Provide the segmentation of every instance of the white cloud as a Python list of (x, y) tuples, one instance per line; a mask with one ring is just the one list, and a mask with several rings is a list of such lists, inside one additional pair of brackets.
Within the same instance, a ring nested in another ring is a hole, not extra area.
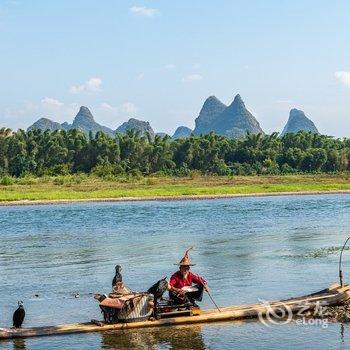
[(121, 111), (127, 113), (131, 114), (136, 113), (138, 109), (137, 108), (133, 103), (129, 102), (124, 102), (126, 103), (123, 103), (121, 107)]
[(136, 78), (138, 80), (142, 80), (144, 78), (145, 74), (143, 73), (141, 73), (137, 75)]
[(71, 93), (76, 94), (82, 92), (97, 92), (101, 90), (102, 80), (103, 79), (96, 77), (92, 77), (94, 78), (91, 78), (83, 84), (71, 87), (70, 90)]
[(26, 101), (20, 106), (16, 106), (16, 108), (7, 108), (3, 111), (1, 111), (4, 120), (3, 124), (13, 128), (23, 128), (25, 129), (40, 117), (45, 117), (58, 122), (62, 122), (67, 121), (71, 123), (72, 120), (77, 113), (80, 106), (76, 103), (71, 103), (67, 104), (51, 97), (45, 97), (40, 100), (34, 102)]
[(350, 86), (350, 72), (344, 71), (339, 71), (335, 72), (335, 77), (341, 82), (345, 85)]
[(138, 108), (132, 103), (127, 101), (119, 105), (111, 105), (110, 103), (106, 102), (101, 103), (96, 109), (96, 116), (99, 116), (99, 122), (104, 125), (116, 127), (126, 120), (131, 117), (135, 117), (136, 113), (138, 112)]
[(48, 97), (46, 97), (41, 100), (41, 104), (45, 107), (60, 107), (64, 105), (63, 103), (56, 99)]
[(100, 108), (105, 111), (108, 112), (113, 112), (117, 114), (123, 115), (127, 114), (127, 115), (131, 114), (135, 114), (138, 110), (138, 109), (133, 103), (126, 101), (128, 102), (124, 102), (122, 105), (118, 106), (113, 106), (108, 103), (105, 102), (101, 103)]
[(190, 82), (199, 81), (203, 79), (202, 75), (198, 74), (191, 74), (187, 76), (182, 79), (183, 82)]
[(168, 64), (163, 67), (163, 68), (168, 70), (173, 69), (177, 68), (176, 67), (176, 65), (174, 64)]
[(148, 17), (152, 17), (160, 13), (158, 9), (143, 7), (145, 6), (133, 6), (129, 8), (130, 12), (136, 15), (138, 15)]
[(202, 66), (198, 63), (195, 63), (193, 66), (193, 69), (197, 70)]
[(66, 119), (70, 120), (78, 111), (80, 106), (76, 103), (69, 103), (71, 104), (64, 103), (56, 99), (48, 97), (44, 97), (46, 98), (41, 99), (40, 104), (34, 103), (27, 103), (25, 107), (29, 112), (41, 115), (44, 115), (48, 113), (53, 118), (58, 121), (62, 121), (62, 119)]
[(107, 111), (117, 111), (117, 107), (113, 107), (113, 106), (105, 102), (103, 102), (102, 104), (101, 102), (100, 108)]
[(48, 115), (54, 118), (63, 118), (63, 117), (71, 119), (78, 111), (79, 107), (76, 103), (67, 104), (60, 101), (54, 98), (48, 97), (44, 97), (40, 102), (40, 104), (36, 103), (27, 103), (25, 107), (29, 113), (34, 113), (40, 115)]

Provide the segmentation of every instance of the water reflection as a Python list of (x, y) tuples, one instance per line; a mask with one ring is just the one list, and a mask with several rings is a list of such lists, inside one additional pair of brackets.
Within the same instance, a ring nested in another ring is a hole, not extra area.
[(107, 350), (116, 349), (124, 349), (126, 350), (131, 348), (144, 349), (156, 349), (163, 348), (174, 350), (192, 349), (203, 350), (207, 348), (205, 345), (201, 331), (203, 327), (195, 325), (197, 326), (185, 326), (168, 328), (146, 329), (139, 329), (114, 332), (106, 332), (101, 335), (101, 345), (102, 349), (109, 349)]
[(340, 333), (341, 343), (344, 343), (344, 324), (342, 323), (340, 323)]
[(88, 333), (64, 335), (45, 337), (36, 337), (24, 339), (16, 339), (5, 341), (0, 341), (0, 349), (4, 350), (23, 349), (72, 349), (76, 350), (97, 349), (111, 350), (118, 349), (140, 349), (165, 350), (196, 349), (200, 350), (211, 349), (229, 350), (234, 349), (271, 349), (279, 348), (295, 350), (330, 349), (348, 349), (350, 338), (350, 325), (330, 322), (327, 328), (316, 325), (303, 325), (293, 322), (286, 324), (273, 324), (269, 327), (256, 320), (241, 320), (243, 321), (221, 322), (208, 324), (133, 330), (117, 331), (111, 331), (103, 333)]
[(13, 349), (16, 350), (25, 350), (27, 349), (25, 341), (25, 339), (21, 338), (17, 338), (19, 339), (14, 339), (13, 342)]

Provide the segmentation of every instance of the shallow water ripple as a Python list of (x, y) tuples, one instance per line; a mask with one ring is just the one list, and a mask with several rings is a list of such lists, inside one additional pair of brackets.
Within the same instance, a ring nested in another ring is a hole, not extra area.
[[(178, 261), (186, 248), (193, 245), (195, 248), (191, 255), (196, 264), (194, 269), (208, 280), (216, 300), (221, 305), (257, 302), (258, 298), (267, 300), (287, 297), (316, 291), (337, 280), (337, 266), (339, 251), (349, 232), (350, 222), (350, 195), (321, 195), (319, 196), (263, 197), (195, 201), (102, 203), (83, 203), (67, 205), (0, 207), (0, 326), (9, 325), (17, 300), (23, 300), (27, 311), (25, 325), (43, 325), (84, 321), (100, 317), (99, 309), (91, 293), (109, 291), (115, 263), (124, 267), (124, 280), (134, 290), (145, 290), (157, 279), (170, 275), (176, 268), (173, 264)], [(159, 349), (197, 349), (274, 348), (283, 341), (286, 348), (315, 348), (326, 344), (339, 349), (345, 344), (350, 347), (349, 329), (342, 333), (339, 324), (331, 325), (327, 330), (317, 327), (291, 325), (268, 328), (257, 322), (241, 323), (234, 322), (215, 325), (207, 325), (177, 329), (148, 330), (119, 333), (90, 334), (31, 339), (13, 342), (0, 342), (0, 349), (74, 349), (123, 349), (136, 348)], [(350, 251), (344, 253), (344, 277), (350, 279)], [(206, 297), (202, 307), (212, 306)]]

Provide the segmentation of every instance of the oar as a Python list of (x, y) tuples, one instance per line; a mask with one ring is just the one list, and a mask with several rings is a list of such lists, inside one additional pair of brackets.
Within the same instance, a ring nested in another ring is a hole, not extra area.
[(211, 300), (219, 312), (221, 312), (220, 308), (218, 306), (214, 300), (210, 293), (207, 289), (205, 289), (209, 296)]

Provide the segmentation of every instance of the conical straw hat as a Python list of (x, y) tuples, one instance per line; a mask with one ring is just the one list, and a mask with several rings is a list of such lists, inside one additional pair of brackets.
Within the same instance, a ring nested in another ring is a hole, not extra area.
[(183, 266), (195, 266), (195, 264), (191, 264), (191, 262), (188, 252), (193, 249), (193, 247), (189, 247), (191, 248), (187, 249), (183, 257), (178, 264), (174, 264), (176, 265)]

